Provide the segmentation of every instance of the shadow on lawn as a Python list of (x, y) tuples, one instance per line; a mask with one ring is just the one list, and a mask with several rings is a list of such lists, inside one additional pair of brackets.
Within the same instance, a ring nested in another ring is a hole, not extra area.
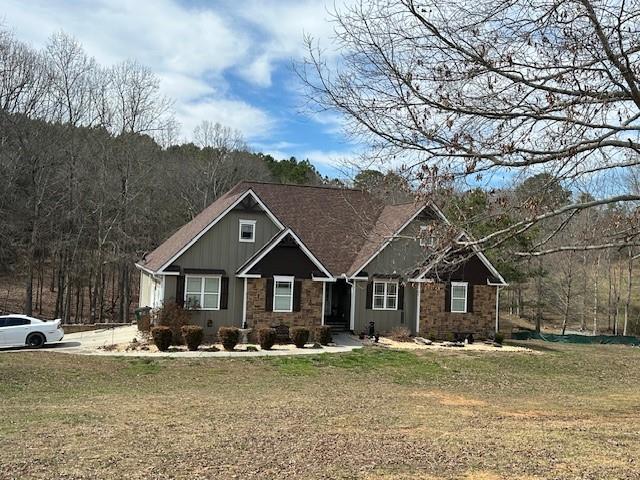
[(45, 344), (44, 346), (37, 349), (25, 346), (5, 347), (0, 348), (0, 352), (7, 352), (32, 351), (45, 350), (49, 351), (57, 349), (75, 347), (81, 346), (81, 342), (73, 341), (71, 342), (58, 342), (49, 344)]

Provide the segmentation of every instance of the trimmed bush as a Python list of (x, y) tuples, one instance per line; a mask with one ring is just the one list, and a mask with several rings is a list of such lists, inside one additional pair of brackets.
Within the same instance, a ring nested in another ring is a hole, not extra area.
[(261, 349), (266, 350), (270, 350), (276, 342), (277, 336), (276, 330), (272, 328), (261, 328), (258, 332), (258, 341)]
[(291, 329), (291, 338), (293, 342), (297, 348), (304, 348), (305, 344), (308, 342), (310, 333), (309, 329), (305, 327), (295, 327)]
[(225, 350), (229, 351), (233, 351), (234, 347), (238, 344), (240, 336), (239, 328), (234, 327), (220, 327), (218, 331), (218, 335), (219, 339), (223, 346)]
[(202, 327), (195, 325), (184, 325), (181, 329), (183, 337), (189, 351), (196, 351), (202, 342), (204, 334)]
[(159, 326), (151, 328), (151, 333), (154, 343), (159, 351), (167, 351), (171, 344), (173, 335), (171, 329), (165, 326)]
[(322, 345), (327, 345), (332, 342), (332, 337), (331, 328), (325, 325), (323, 326), (317, 327), (316, 331), (315, 340)]
[(502, 344), (504, 340), (504, 334), (500, 332), (496, 332), (494, 337), (494, 341), (498, 344)]
[(183, 337), (181, 328), (189, 323), (190, 317), (188, 312), (173, 302), (165, 303), (164, 305), (155, 312), (155, 324), (159, 326), (165, 326), (170, 328), (172, 332), (172, 345), (183, 345)]

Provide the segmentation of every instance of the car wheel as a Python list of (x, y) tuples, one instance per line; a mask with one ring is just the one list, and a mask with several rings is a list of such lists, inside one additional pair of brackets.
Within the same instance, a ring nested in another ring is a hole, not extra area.
[(45, 342), (45, 340), (44, 336), (40, 333), (31, 333), (27, 338), (26, 342), (27, 346), (28, 346), (32, 348), (39, 348), (43, 346)]

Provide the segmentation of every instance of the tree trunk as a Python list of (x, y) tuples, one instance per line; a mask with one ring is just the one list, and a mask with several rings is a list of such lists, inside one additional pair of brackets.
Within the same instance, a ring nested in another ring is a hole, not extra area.
[(572, 293), (573, 273), (573, 250), (569, 254), (568, 265), (568, 269), (565, 281), (566, 285), (566, 289), (565, 302), (563, 316), (562, 331), (562, 335), (565, 335), (569, 317), (571, 297)]
[(633, 252), (632, 248), (628, 248), (628, 256), (627, 295), (625, 304), (624, 317), (623, 335), (626, 336), (628, 331), (628, 323), (629, 319), (631, 298), (632, 284), (633, 262)]
[(607, 310), (608, 330), (610, 333), (612, 330), (611, 322), (612, 304), (612, 285), (613, 281), (612, 266), (612, 255), (610, 250), (608, 257), (608, 283), (609, 281), (608, 290), (608, 306)]
[(537, 333), (541, 333), (542, 315), (542, 260), (541, 257), (538, 262), (539, 266), (537, 277), (537, 286), (535, 323), (535, 330)]
[(597, 335), (598, 306), (598, 293), (599, 269), (601, 256), (599, 253), (597, 256), (595, 276), (594, 277), (594, 292), (593, 315), (593, 335)]

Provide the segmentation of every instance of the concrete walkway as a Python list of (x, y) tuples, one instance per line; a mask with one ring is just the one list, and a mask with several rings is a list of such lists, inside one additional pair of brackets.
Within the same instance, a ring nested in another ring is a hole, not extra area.
[(292, 345), (276, 345), (272, 350), (266, 351), (261, 350), (253, 352), (242, 351), (244, 345), (238, 345), (237, 351), (229, 352), (221, 350), (216, 352), (198, 351), (193, 352), (185, 351), (170, 351), (166, 352), (148, 351), (110, 351), (99, 348), (104, 346), (127, 344), (131, 342), (138, 334), (135, 324), (121, 327), (73, 333), (65, 336), (62, 342), (50, 344), (39, 350), (28, 349), (23, 347), (13, 348), (0, 348), (0, 353), (22, 351), (51, 351), (63, 353), (86, 355), (140, 357), (184, 357), (189, 358), (228, 357), (237, 358), (267, 356), (308, 355), (323, 353), (346, 353), (362, 347), (362, 343), (355, 337), (349, 334), (343, 333), (334, 336), (335, 346), (324, 346), (320, 348), (312, 348), (310, 343), (305, 349), (299, 349)]

